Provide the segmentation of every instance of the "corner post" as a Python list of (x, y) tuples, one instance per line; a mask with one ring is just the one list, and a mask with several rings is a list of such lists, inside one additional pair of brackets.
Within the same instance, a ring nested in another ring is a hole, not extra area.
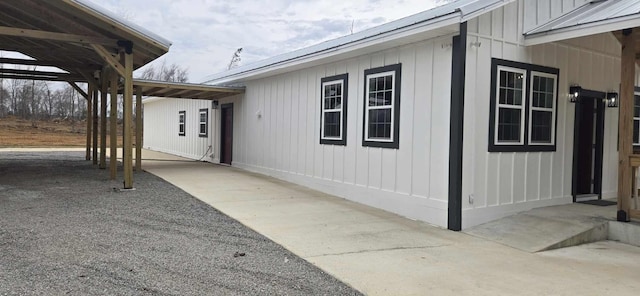
[(92, 116), (92, 105), (93, 97), (92, 84), (88, 82), (87, 99), (87, 107), (86, 124), (87, 122), (86, 131), (86, 155), (85, 157), (87, 161), (91, 160), (91, 153), (92, 125), (92, 121), (93, 117)]
[(635, 74), (635, 45), (637, 32), (632, 31), (632, 28), (623, 30), (621, 61), (621, 92), (619, 102), (619, 147), (618, 158), (619, 156), (618, 179), (618, 204), (617, 221), (630, 222), (630, 213), (632, 186), (632, 175), (629, 157), (632, 153), (633, 133), (633, 121)]
[(98, 164), (98, 135), (99, 131), (98, 126), (98, 88), (96, 81), (92, 81), (90, 84), (91, 86), (92, 99), (93, 107), (92, 118), (93, 132), (92, 130), (93, 145), (92, 156), (93, 164), (96, 165)]
[(124, 49), (124, 70), (123, 111), (123, 157), (124, 179), (124, 189), (133, 189), (133, 175), (132, 154), (133, 150), (132, 143), (133, 91), (133, 44), (129, 41), (120, 42)]

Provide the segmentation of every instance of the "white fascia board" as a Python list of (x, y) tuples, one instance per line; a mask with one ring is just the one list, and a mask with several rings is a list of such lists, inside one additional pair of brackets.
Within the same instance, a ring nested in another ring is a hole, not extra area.
[(445, 28), (452, 25), (457, 25), (449, 33), (459, 32), (459, 26), (461, 18), (460, 12), (459, 12), (440, 17), (436, 20), (409, 27), (396, 30), (368, 38), (321, 51), (275, 64), (224, 77), (207, 82), (211, 84), (219, 84), (223, 85), (245, 79), (255, 77), (268, 72), (273, 72), (285, 68), (292, 68), (298, 66), (307, 64), (326, 59), (330, 57), (344, 54), (366, 48), (405, 38), (414, 35)]
[(636, 15), (631, 15), (623, 18), (612, 19), (586, 24), (559, 29), (528, 35), (525, 34), (525, 46), (530, 46), (581, 37), (620, 30), (627, 28), (640, 27), (640, 18)]

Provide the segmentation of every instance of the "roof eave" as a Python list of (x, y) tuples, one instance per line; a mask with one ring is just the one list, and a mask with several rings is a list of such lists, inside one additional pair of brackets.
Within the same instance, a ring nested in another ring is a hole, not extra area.
[(533, 34), (525, 34), (525, 45), (528, 46), (536, 45), (558, 41), (592, 35), (609, 32), (620, 30), (627, 28), (636, 27), (640, 26), (640, 19), (637, 14), (634, 14), (619, 18), (611, 19), (568, 27), (560, 29), (550, 30), (542, 32), (537, 32)]

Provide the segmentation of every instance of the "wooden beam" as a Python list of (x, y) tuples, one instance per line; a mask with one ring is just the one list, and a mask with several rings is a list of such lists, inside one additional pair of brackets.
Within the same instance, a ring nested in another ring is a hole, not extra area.
[(133, 189), (133, 178), (132, 155), (133, 150), (132, 143), (132, 133), (133, 99), (133, 53), (121, 52), (124, 56), (124, 86), (123, 109), (123, 126), (124, 130), (123, 135), (123, 152), (124, 186), (125, 189)]
[(100, 92), (101, 98), (100, 103), (101, 107), (100, 118), (100, 156), (99, 169), (106, 169), (106, 156), (107, 124), (107, 104), (108, 82), (108, 72), (106, 69), (101, 72), (100, 78), (101, 87)]
[(97, 65), (93, 65), (87, 66), (86, 64), (78, 63), (71, 63), (67, 61), (63, 62), (59, 61), (45, 60), (32, 60), (24, 59), (4, 58), (0, 58), (0, 64), (22, 65), (29, 66), (37, 66), (56, 67), (61, 68), (62, 67), (81, 68), (86, 67), (86, 69), (91, 71), (95, 70), (100, 69), (101, 66)]
[(92, 134), (93, 140), (92, 160), (94, 165), (98, 165), (98, 139), (99, 133), (98, 126), (99, 128), (98, 113), (98, 107), (99, 99), (98, 92), (99, 88), (97, 83), (93, 82), (91, 83), (92, 87), (93, 118), (92, 120), (93, 126), (93, 130)]
[(115, 180), (117, 176), (117, 110), (118, 81), (119, 77), (117, 71), (110, 71), (109, 79), (110, 83), (110, 179)]
[(92, 113), (93, 115), (92, 107), (93, 93), (91, 84), (88, 84), (88, 91), (87, 108), (86, 123), (87, 121), (86, 132), (86, 159), (87, 161), (91, 160), (91, 149), (92, 129), (92, 122), (93, 118)]
[(135, 110), (136, 118), (136, 155), (135, 170), (139, 172), (142, 171), (142, 156), (143, 122), (142, 97), (142, 87), (136, 87), (136, 112)]
[(89, 102), (90, 102), (90, 99), (88, 94), (74, 82), (72, 82), (68, 81), (69, 84), (81, 95)]
[(632, 193), (632, 175), (629, 157), (632, 153), (633, 137), (633, 121), (635, 74), (635, 49), (636, 33), (629, 30), (623, 30), (623, 36), (620, 41), (622, 49), (621, 58), (621, 80), (619, 106), (619, 113), (618, 128), (619, 132), (618, 171), (618, 207), (617, 220), (627, 222), (630, 218), (630, 209)]
[(57, 77), (41, 76), (23, 75), (1, 74), (0, 73), (0, 78), (7, 79), (27, 80), (46, 81), (60, 81), (64, 82), (65, 81), (86, 82), (86, 81), (87, 80), (82, 77), (77, 76)]
[(0, 35), (21, 37), (35, 39), (58, 41), (75, 43), (86, 44), (96, 44), (112, 46), (117, 46), (117, 40), (113, 39), (79, 35), (39, 30), (35, 30), (19, 28), (0, 26)]
[(67, 77), (72, 75), (70, 73), (58, 72), (45, 71), (27, 70), (22, 69), (4, 68), (0, 68), (0, 73), (5, 74), (19, 74), (26, 75), (41, 76), (62, 77)]
[(125, 67), (101, 45), (91, 44), (93, 45), (91, 45), (95, 52), (103, 58), (105, 62), (107, 62), (111, 67), (113, 69), (118, 72), (119, 76), (125, 77)]

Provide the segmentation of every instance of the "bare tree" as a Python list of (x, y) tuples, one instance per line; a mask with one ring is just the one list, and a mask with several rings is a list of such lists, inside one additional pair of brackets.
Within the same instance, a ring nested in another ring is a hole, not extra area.
[(183, 68), (176, 64), (167, 65), (166, 60), (162, 60), (162, 62), (157, 68), (155, 64), (149, 65), (142, 73), (139, 78), (143, 79), (152, 80), (174, 82), (188, 82), (188, 70), (185, 68)]

